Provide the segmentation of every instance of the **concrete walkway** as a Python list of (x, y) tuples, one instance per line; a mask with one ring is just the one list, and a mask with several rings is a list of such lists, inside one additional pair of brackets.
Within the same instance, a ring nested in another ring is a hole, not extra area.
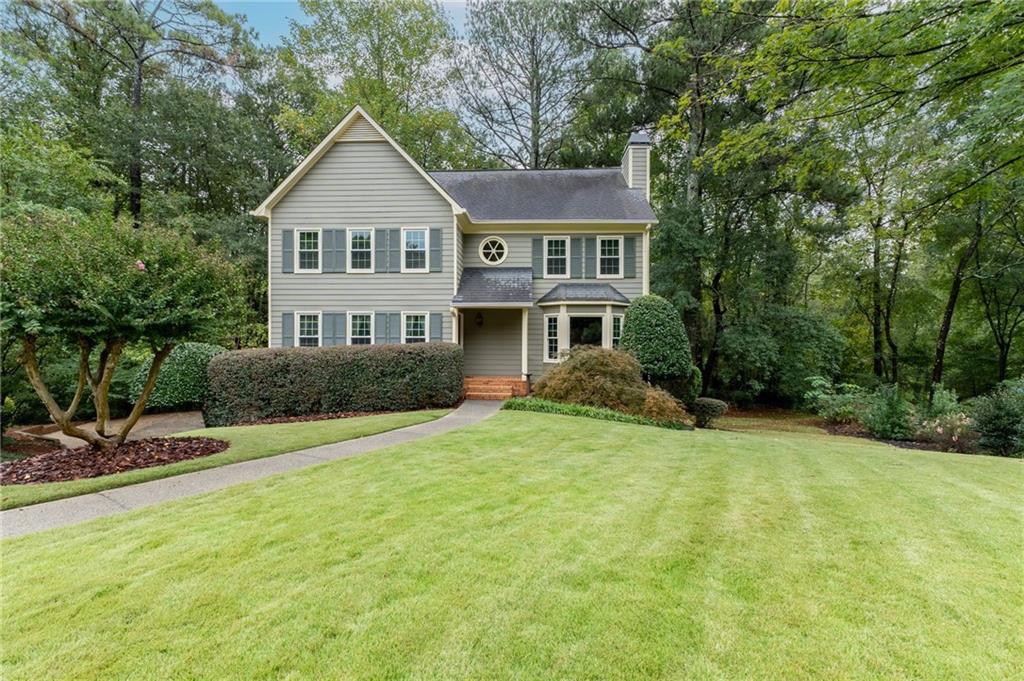
[(440, 434), (482, 421), (497, 412), (501, 405), (501, 401), (465, 401), (459, 408), (437, 420), (365, 437), (223, 466), (161, 479), (0, 512), (0, 536), (7, 538), (74, 524), (197, 494), (218, 490), (238, 483), (261, 479), (273, 475), (410, 442), (425, 437)]

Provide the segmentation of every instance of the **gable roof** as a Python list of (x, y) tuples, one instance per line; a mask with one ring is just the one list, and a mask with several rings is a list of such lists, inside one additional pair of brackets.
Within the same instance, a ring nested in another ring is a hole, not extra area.
[(592, 169), (446, 171), (432, 171), (430, 176), (465, 209), (473, 222), (622, 222), (649, 224), (658, 222), (646, 198), (646, 190), (629, 188), (619, 167)]
[(474, 268), (468, 267), (463, 269), (457, 292), (451, 301), (454, 307), (482, 304), (494, 304), (510, 306), (531, 306), (532, 302), (533, 271), (531, 267)]
[[(456, 213), (466, 212), (464, 208), (460, 205), (393, 140), (358, 104), (342, 120), (299, 164), (271, 193), (258, 208), (250, 212), (251, 216), (270, 217), (270, 211), (327, 152), (341, 139), (349, 128), (365, 121), (411, 165), (452, 207)], [(360, 125), (359, 135), (352, 138), (367, 141), (365, 126)]]

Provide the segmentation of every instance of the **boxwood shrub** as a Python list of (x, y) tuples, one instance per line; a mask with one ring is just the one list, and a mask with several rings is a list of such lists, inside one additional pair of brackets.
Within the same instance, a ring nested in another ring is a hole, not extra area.
[(575, 404), (570, 404), (534, 397), (515, 397), (505, 401), (502, 408), (507, 410), (524, 411), (591, 418), (608, 421), (641, 425), (646, 425), (679, 430), (693, 430), (692, 426), (680, 421), (660, 421), (642, 416), (628, 414), (611, 409)]
[[(161, 367), (153, 390), (147, 402), (147, 409), (156, 410), (200, 409), (204, 403), (207, 387), (207, 366), (213, 357), (227, 351), (223, 347), (211, 344), (190, 342), (177, 345), (168, 356)], [(132, 379), (130, 387), (130, 400), (135, 403), (142, 391), (152, 363), (151, 356), (139, 366)]]
[(205, 425), (212, 427), (254, 421), (269, 417), (296, 416), (346, 411), (397, 411), (451, 406), (461, 400), (463, 387), (463, 355), (461, 346), (449, 343), (426, 343), (371, 346), (344, 346), (320, 348), (272, 348), (235, 351), (216, 356), (208, 366), (209, 387), (204, 412)]

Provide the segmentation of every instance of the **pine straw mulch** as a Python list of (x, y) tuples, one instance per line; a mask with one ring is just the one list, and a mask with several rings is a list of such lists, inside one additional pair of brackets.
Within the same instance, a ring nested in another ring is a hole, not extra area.
[(836, 424), (830, 424), (823, 421), (821, 425), (829, 434), (834, 435), (853, 437), (861, 438), (891, 445), (899, 448), (916, 450), (958, 453), (954, 450), (948, 450), (938, 443), (915, 440), (890, 440), (873, 437), (865, 427), (858, 423)]
[(301, 422), (307, 422), (380, 415), (395, 413), (388, 411), (349, 411), (347, 412), (334, 412), (295, 416), (270, 417), (249, 421), (240, 422), (233, 424), (237, 426), (262, 425), (286, 423)]
[(226, 441), (204, 437), (177, 437), (173, 438), (153, 438), (129, 441), (107, 452), (88, 446), (46, 452), (15, 461), (0, 463), (0, 483), (4, 485), (59, 482), (102, 476), (137, 469), (159, 466), (214, 454), (226, 450), (230, 444)]

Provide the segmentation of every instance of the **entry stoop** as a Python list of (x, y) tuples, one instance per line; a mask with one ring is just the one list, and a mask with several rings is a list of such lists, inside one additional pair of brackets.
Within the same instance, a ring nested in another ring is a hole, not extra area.
[(527, 392), (527, 385), (525, 380), (516, 376), (465, 376), (464, 381), (464, 399), (479, 400), (502, 400), (517, 396), (525, 396)]

